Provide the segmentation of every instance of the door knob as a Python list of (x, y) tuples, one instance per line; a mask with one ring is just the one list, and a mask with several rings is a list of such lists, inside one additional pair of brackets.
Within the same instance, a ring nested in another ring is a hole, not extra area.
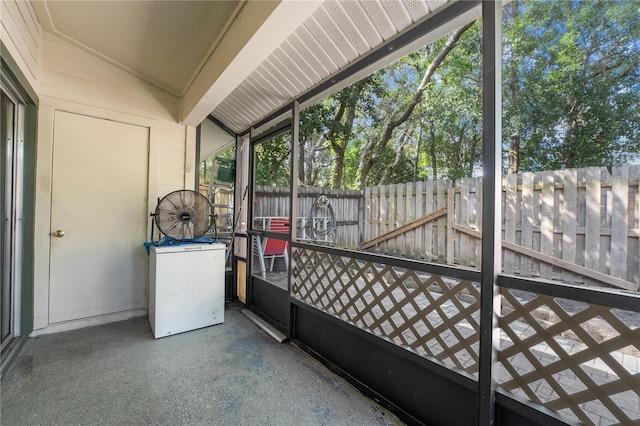
[(65, 234), (66, 233), (62, 230), (56, 230), (53, 234), (54, 236), (59, 237), (63, 237)]

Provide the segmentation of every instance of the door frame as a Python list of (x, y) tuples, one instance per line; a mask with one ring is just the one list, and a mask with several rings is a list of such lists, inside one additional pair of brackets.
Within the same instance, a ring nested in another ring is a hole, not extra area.
[(290, 294), (291, 290), (291, 264), (288, 269), (286, 291), (270, 283), (264, 278), (254, 275), (254, 246), (258, 238), (267, 237), (287, 242), (287, 255), (291, 263), (291, 247), (292, 237), (295, 233), (295, 223), (293, 219), (292, 201), (295, 197), (293, 192), (295, 153), (296, 138), (293, 137), (296, 126), (291, 118), (286, 118), (259, 135), (254, 134), (254, 128), (250, 131), (249, 178), (249, 193), (252, 200), (256, 200), (256, 175), (257, 157), (256, 148), (262, 143), (288, 132), (291, 134), (291, 141), (289, 173), (289, 218), (289, 234), (254, 229), (254, 202), (248, 202), (247, 245), (247, 278), (246, 301), (249, 308), (259, 314), (268, 322), (275, 327), (291, 336), (292, 323)]
[[(35, 336), (64, 331), (126, 319), (132, 315), (114, 315), (103, 317), (96, 317), (65, 323), (49, 324), (50, 260), (51, 209), (52, 198), (51, 183), (53, 164), (53, 132), (55, 111), (61, 111), (145, 127), (149, 127), (149, 144), (147, 194), (148, 192), (147, 209), (150, 213), (155, 210), (159, 193), (159, 168), (163, 121), (76, 103), (72, 101), (58, 99), (42, 96), (39, 111), (37, 174), (39, 181), (44, 181), (47, 185), (37, 185), (36, 190), (36, 208), (35, 239), (36, 255), (34, 261), (34, 322), (31, 336)], [(148, 216), (146, 226), (146, 235), (150, 235), (151, 221)], [(148, 290), (148, 267), (146, 269), (147, 292)]]
[[(53, 324), (77, 322), (90, 318), (118, 318), (145, 315), (147, 310), (146, 261), (142, 244), (149, 236), (146, 230), (149, 213), (146, 202), (148, 195), (149, 128), (86, 115), (56, 110), (53, 149), (50, 260), (49, 322)], [(115, 206), (116, 210), (108, 218), (103, 215)], [(58, 233), (61, 228), (69, 235), (62, 238)]]
[[(24, 180), (26, 171), (25, 158), (25, 121), (26, 109), (23, 100), (16, 94), (16, 90), (9, 85), (1, 84), (0, 89), (13, 105), (13, 115), (10, 128), (11, 136), (10, 159), (2, 158), (5, 166), (11, 161), (11, 166), (2, 172), (13, 177), (11, 182), (4, 188), (10, 190), (3, 195), (9, 203), (9, 235), (7, 259), (1, 261), (7, 260), (8, 277), (3, 276), (2, 280), (8, 278), (8, 284), (10, 291), (9, 333), (1, 343), (0, 351), (4, 351), (11, 343), (14, 338), (22, 335), (22, 290), (23, 244), (24, 208)], [(0, 242), (5, 245), (5, 240)], [(0, 135), (3, 139), (6, 135)]]

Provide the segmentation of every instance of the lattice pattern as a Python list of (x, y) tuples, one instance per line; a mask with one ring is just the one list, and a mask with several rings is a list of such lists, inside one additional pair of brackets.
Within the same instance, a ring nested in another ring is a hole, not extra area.
[(502, 333), (498, 382), (506, 389), (587, 424), (640, 424), (640, 314), (546, 296), (528, 292), (503, 289), (503, 315), (500, 320)]
[(396, 344), (421, 355), (434, 357), (450, 368), (464, 370), (476, 376), (478, 371), (479, 317), (479, 290), (476, 283), (470, 281), (444, 277), (387, 265), (357, 260), (346, 256), (340, 256), (308, 250), (293, 249), (293, 297)]

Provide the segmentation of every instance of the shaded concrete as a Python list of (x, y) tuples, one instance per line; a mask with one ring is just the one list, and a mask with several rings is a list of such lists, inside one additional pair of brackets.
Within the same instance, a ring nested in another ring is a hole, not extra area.
[(285, 425), (402, 425), (399, 420), (294, 346), (276, 342), (241, 314), (239, 305), (229, 304), (224, 324), (160, 339), (154, 341), (146, 317), (31, 339), (2, 383), (0, 424), (8, 425), (58, 424), (63, 425), (94, 424)]

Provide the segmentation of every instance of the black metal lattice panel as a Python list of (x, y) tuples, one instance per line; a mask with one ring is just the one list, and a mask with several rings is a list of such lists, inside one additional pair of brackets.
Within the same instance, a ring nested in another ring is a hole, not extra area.
[(640, 314), (633, 312), (524, 291), (502, 288), (503, 314), (500, 319), (501, 334), (500, 362), (497, 374), (498, 383), (515, 394), (587, 424), (635, 424), (640, 421)]
[(478, 284), (468, 280), (447, 277), (313, 250), (293, 248), (293, 283), (292, 294), (294, 298), (425, 357), (434, 357), (450, 368), (463, 370), (477, 377), (478, 370), (479, 318), (479, 291)]

